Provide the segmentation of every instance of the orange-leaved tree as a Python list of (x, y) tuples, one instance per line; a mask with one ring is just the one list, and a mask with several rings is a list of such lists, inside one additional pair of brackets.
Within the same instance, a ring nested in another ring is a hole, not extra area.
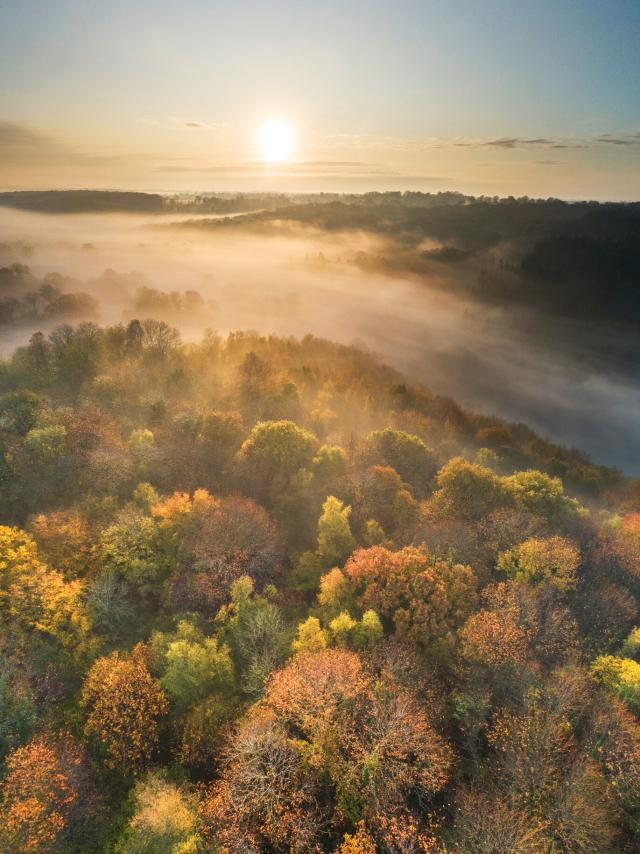
[(95, 737), (106, 753), (108, 765), (132, 773), (137, 771), (149, 761), (158, 743), (158, 719), (168, 711), (168, 699), (158, 683), (150, 674), (145, 658), (145, 650), (139, 645), (128, 655), (122, 655), (116, 652), (98, 659), (89, 670), (84, 682), (81, 701), (87, 712), (85, 731), (90, 736)]

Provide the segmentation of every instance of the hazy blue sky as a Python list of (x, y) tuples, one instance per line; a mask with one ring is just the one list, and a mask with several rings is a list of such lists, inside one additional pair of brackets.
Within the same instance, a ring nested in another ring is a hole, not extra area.
[[(488, 192), (623, 198), (640, 197), (640, 0), (432, 0), (289, 2), (169, 0), (0, 0), (0, 181), (4, 186), (44, 185), (222, 188), (260, 186), (347, 188), (429, 186)], [(296, 133), (295, 163), (275, 169), (257, 165), (256, 138), (262, 122), (280, 115)]]

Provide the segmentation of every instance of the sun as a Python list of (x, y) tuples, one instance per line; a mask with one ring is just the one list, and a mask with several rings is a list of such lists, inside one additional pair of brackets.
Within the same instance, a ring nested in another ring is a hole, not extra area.
[(280, 162), (287, 161), (290, 157), (293, 149), (294, 139), (293, 129), (285, 122), (278, 118), (271, 118), (260, 128), (259, 135), (259, 145), (262, 159), (267, 162)]

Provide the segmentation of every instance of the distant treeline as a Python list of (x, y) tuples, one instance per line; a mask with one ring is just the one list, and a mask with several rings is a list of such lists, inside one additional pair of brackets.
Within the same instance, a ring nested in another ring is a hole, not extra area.
[[(181, 223), (181, 227), (205, 229), (248, 229), (267, 234), (291, 234), (303, 227), (333, 233), (360, 231), (384, 238), (379, 248), (354, 255), (351, 261), (363, 269), (385, 273), (409, 273), (424, 277), (452, 291), (495, 303), (523, 303), (537, 309), (590, 320), (637, 323), (640, 318), (640, 203), (567, 202), (556, 199), (473, 197), (454, 192), (429, 193), (411, 192), (366, 193), (361, 195), (249, 193), (191, 194), (169, 195), (81, 190), (0, 193), (0, 206), (52, 213), (108, 212), (198, 214), (200, 218)], [(425, 249), (425, 240), (436, 242), (438, 246)]]
[[(435, 193), (408, 191), (369, 192), (361, 194), (347, 194), (331, 192), (307, 193), (246, 192), (178, 193), (166, 194), (109, 190), (44, 190), (0, 192), (0, 206), (52, 213), (115, 212), (152, 213), (183, 212), (206, 213), (266, 212), (301, 206), (334, 205), (323, 212), (327, 214), (326, 227), (330, 228), (340, 208), (344, 206), (366, 208), (477, 208), (519, 209), (518, 219), (527, 221), (526, 211), (536, 209), (533, 219), (546, 218), (549, 213), (554, 220), (562, 211), (561, 217), (578, 217), (586, 210), (627, 211), (639, 208), (640, 203), (565, 202), (555, 198), (535, 199), (527, 197), (472, 196), (453, 191), (443, 191)], [(303, 213), (298, 210), (299, 215), (307, 218), (313, 212), (309, 209)], [(504, 218), (504, 213), (497, 213), (498, 219)], [(459, 215), (459, 210), (450, 213), (455, 217)]]
[(123, 212), (142, 213), (161, 213), (164, 208), (164, 199), (161, 195), (137, 192), (78, 190), (65, 190), (63, 191), (21, 191), (0, 193), (0, 206), (47, 213)]
[[(384, 239), (377, 250), (358, 253), (351, 259), (357, 266), (371, 271), (394, 273), (410, 272), (443, 284), (448, 289), (488, 301), (525, 303), (538, 309), (580, 318), (637, 323), (640, 318), (640, 203), (625, 204), (588, 202), (570, 203), (558, 200), (502, 199), (473, 199), (452, 194), (439, 194), (442, 198), (425, 194), (370, 194), (333, 201), (292, 205), (274, 212), (262, 211), (231, 219), (190, 221), (183, 226), (212, 229), (247, 228), (265, 233), (293, 233), (302, 226), (336, 234), (352, 231), (367, 232)], [(424, 249), (425, 239), (439, 243), (436, 248)], [(425, 201), (421, 206), (415, 196)]]

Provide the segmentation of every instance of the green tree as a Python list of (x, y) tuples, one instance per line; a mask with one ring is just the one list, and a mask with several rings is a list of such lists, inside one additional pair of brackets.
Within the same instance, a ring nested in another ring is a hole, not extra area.
[(403, 481), (413, 488), (417, 497), (421, 498), (425, 496), (437, 469), (434, 452), (418, 437), (401, 430), (387, 428), (380, 431), (374, 431), (365, 439), (365, 451), (373, 457), (375, 463), (390, 467), (397, 471)]
[(349, 517), (351, 513), (351, 507), (345, 505), (338, 499), (333, 496), (329, 496), (324, 503), (318, 525), (318, 549), (317, 553), (323, 566), (328, 568), (335, 565), (343, 564), (356, 545), (349, 524)]
[(504, 479), (504, 484), (518, 507), (523, 508), (545, 518), (556, 528), (582, 517), (587, 513), (577, 500), (567, 497), (564, 492), (564, 488), (560, 478), (550, 476), (540, 471), (532, 470), (518, 472)]
[(501, 479), (491, 470), (466, 460), (461, 457), (457, 457), (450, 460), (441, 468), (436, 477), (436, 489), (432, 501), (432, 507), (438, 517), (452, 517), (470, 521), (478, 520), (500, 507), (508, 506), (512, 499), (508, 489)]
[(323, 445), (319, 450), (312, 462), (314, 476), (321, 485), (331, 487), (335, 485), (340, 485), (345, 477), (347, 468), (347, 456), (342, 447)]
[(165, 568), (165, 559), (157, 525), (154, 519), (132, 506), (119, 514), (114, 522), (102, 532), (100, 544), (100, 556), (103, 568), (116, 574), (124, 583), (129, 591), (143, 598), (158, 595), (158, 581)]
[(152, 648), (156, 657), (160, 659), (159, 668), (162, 674), (159, 681), (160, 685), (169, 697), (178, 713), (182, 712), (188, 707), (204, 699), (213, 692), (229, 694), (233, 691), (234, 681), (234, 670), (228, 646), (219, 644), (215, 638), (206, 638), (196, 626), (185, 620), (178, 622), (176, 632), (171, 635), (156, 633), (152, 639)]
[(369, 649), (376, 645), (384, 636), (384, 630), (381, 622), (377, 614), (374, 610), (370, 609), (364, 612), (360, 621), (355, 624), (353, 631), (353, 640), (354, 644), (357, 649)]
[(558, 590), (565, 592), (574, 589), (577, 583), (577, 571), (581, 563), (580, 551), (570, 540), (556, 536), (547, 538), (531, 538), (509, 550), (501, 553), (498, 558), (497, 567), (511, 578), (523, 579), (537, 584), (546, 583)]
[(268, 492), (280, 485), (286, 485), (302, 469), (310, 469), (317, 446), (317, 439), (309, 432), (290, 421), (264, 421), (256, 424), (242, 446), (239, 453), (240, 459), (252, 482)]
[(39, 414), (43, 407), (43, 400), (36, 393), (26, 390), (9, 392), (0, 396), (0, 429), (12, 433), (23, 436), (36, 427)]

